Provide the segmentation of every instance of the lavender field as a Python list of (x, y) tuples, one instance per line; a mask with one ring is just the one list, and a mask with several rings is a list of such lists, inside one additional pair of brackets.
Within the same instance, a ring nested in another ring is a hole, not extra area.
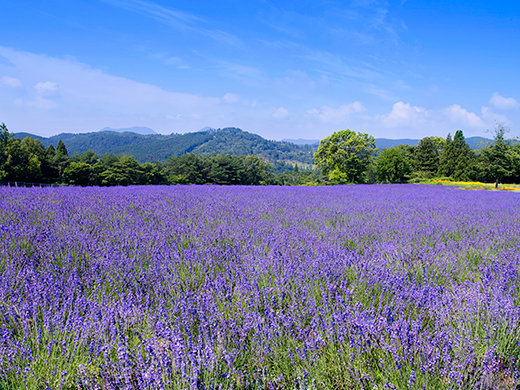
[(321, 187), (231, 187), (201, 186), (84, 188), (0, 189), (0, 389), (473, 389), (516, 389), (520, 382), (520, 209), (520, 194), (499, 192), (465, 191), (439, 186), (400, 185)]

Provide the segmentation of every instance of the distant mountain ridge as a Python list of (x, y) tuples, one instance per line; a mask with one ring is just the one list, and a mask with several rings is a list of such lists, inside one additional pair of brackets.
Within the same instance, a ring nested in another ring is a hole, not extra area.
[(106, 127), (100, 130), (101, 132), (106, 131), (111, 131), (121, 133), (126, 132), (130, 132), (138, 134), (145, 135), (158, 134), (153, 130), (147, 127), (143, 127), (135, 126), (134, 127), (113, 129), (114, 128)]
[(296, 139), (282, 139), (282, 142), (287, 142), (299, 145), (318, 145), (320, 142), (320, 140), (315, 139), (305, 139), (300, 138)]
[[(214, 129), (206, 127), (196, 132), (181, 134), (160, 135), (147, 128), (131, 127), (133, 128), (103, 130), (98, 132), (76, 134), (64, 133), (49, 137), (42, 137), (27, 133), (15, 133), (15, 137), (22, 138), (29, 137), (40, 139), (46, 148), (52, 143), (55, 147), (60, 139), (64, 142), (70, 155), (92, 149), (100, 156), (106, 153), (133, 155), (139, 162), (165, 161), (169, 156), (178, 156), (189, 153), (204, 155), (221, 154), (241, 155), (254, 154), (271, 163), (314, 164), (313, 154), (317, 149), (319, 141), (299, 139), (295, 140), (272, 141), (265, 139), (258, 135), (235, 128)], [(396, 139), (376, 138), (376, 145), (380, 150), (401, 144), (418, 145), (419, 139)], [(478, 149), (492, 140), (481, 137), (470, 137), (465, 140), (471, 148)], [(130, 129), (142, 131), (150, 130), (154, 134), (140, 134)]]
[[(405, 145), (415, 146), (419, 143), (419, 139), (395, 139), (379, 138), (375, 138), (376, 147), (380, 149), (388, 148), (404, 144)], [(470, 137), (465, 139), (471, 149), (479, 149), (483, 146), (493, 141), (482, 137)], [(299, 145), (319, 145), (320, 140), (310, 139), (305, 139), (300, 138), (296, 139), (284, 139), (281, 141), (293, 143)]]
[(284, 142), (267, 140), (258, 135), (235, 128), (214, 129), (206, 128), (201, 131), (191, 133), (163, 135), (157, 134), (142, 135), (134, 132), (116, 132), (112, 130), (77, 134), (63, 133), (49, 137), (43, 137), (25, 133), (15, 133), (15, 137), (22, 138), (28, 136), (39, 139), (47, 147), (51, 144), (56, 145), (60, 139), (64, 142), (70, 155), (92, 149), (99, 155), (106, 153), (133, 155), (139, 162), (165, 161), (169, 156), (178, 156), (189, 153), (204, 155), (219, 154), (244, 155), (254, 154), (269, 162), (275, 163), (280, 162), (304, 164), (313, 164), (313, 154), (316, 148), (309, 145), (297, 145)]

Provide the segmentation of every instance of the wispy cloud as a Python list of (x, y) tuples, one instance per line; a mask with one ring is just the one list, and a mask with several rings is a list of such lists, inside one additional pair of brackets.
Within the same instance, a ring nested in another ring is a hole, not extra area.
[(183, 28), (196, 25), (198, 23), (206, 23), (206, 21), (199, 17), (193, 14), (181, 11), (163, 7), (157, 4), (151, 2), (139, 0), (102, 0), (107, 3), (129, 10), (134, 11), (153, 18), (166, 24)]
[(38, 94), (41, 95), (51, 95), (57, 92), (58, 90), (58, 84), (54, 82), (48, 81), (44, 82), (38, 82), (34, 87)]
[(320, 110), (314, 109), (308, 111), (308, 114), (319, 117), (322, 122), (327, 123), (339, 123), (344, 121), (350, 119), (352, 114), (357, 114), (365, 112), (367, 110), (360, 102), (356, 101), (350, 104), (342, 105), (338, 108), (335, 108), (327, 106), (323, 106)]
[(264, 85), (266, 81), (266, 77), (263, 71), (258, 68), (237, 63), (230, 62), (211, 57), (205, 57), (205, 59), (214, 63), (218, 70), (220, 75), (224, 77), (239, 80), (244, 84), (250, 86), (260, 86)]
[(234, 46), (244, 46), (243, 41), (236, 36), (216, 28), (211, 28), (210, 22), (194, 14), (178, 10), (171, 8), (167, 8), (153, 2), (141, 0), (102, 0), (105, 2), (118, 7), (135, 12), (154, 19), (162, 23), (181, 30), (190, 30), (223, 43)]
[[(166, 125), (160, 119), (168, 115), (172, 117), (189, 118), (189, 122), (195, 126), (205, 123), (204, 119), (214, 116), (222, 111), (219, 98), (199, 96), (190, 94), (168, 91), (154, 85), (139, 82), (109, 74), (74, 60), (56, 58), (24, 52), (20, 52), (0, 46), (0, 55), (6, 57), (13, 65), (22, 82), (27, 85), (34, 85), (34, 90), (22, 91), (12, 107), (30, 107), (47, 110), (54, 109), (60, 112), (46, 124), (39, 123), (39, 128), (43, 129), (47, 126), (58, 128), (65, 126), (76, 131), (94, 130), (97, 123), (102, 127), (109, 125), (132, 125), (141, 123), (144, 117), (149, 126), (157, 125), (157, 131), (164, 131)], [(28, 111), (17, 119), (22, 123), (26, 123), (25, 128), (39, 120), (37, 113)], [(0, 104), (7, 109), (12, 103), (2, 100)], [(186, 121), (180, 120), (178, 126), (188, 125)], [(52, 81), (40, 81), (35, 84), (35, 80), (54, 80)], [(200, 119), (192, 121), (198, 114)], [(0, 73), (4, 70), (0, 64)], [(189, 128), (183, 131), (193, 130)]]
[(32, 100), (20, 99), (21, 98), (16, 99), (14, 103), (17, 105), (23, 105), (37, 108), (38, 109), (48, 110), (53, 109), (57, 107), (57, 105), (54, 101), (47, 99), (43, 98), (43, 97), (38, 95), (33, 99)]
[(226, 93), (222, 98), (223, 101), (227, 103), (235, 103), (239, 101), (239, 96), (235, 94), (230, 93)]
[(282, 107), (279, 107), (272, 115), (272, 117), (276, 119), (284, 119), (288, 118), (289, 114), (289, 112), (286, 108)]
[(0, 78), (0, 84), (2, 84), (2, 86), (10, 88), (18, 88), (22, 87), (22, 83), (19, 79), (12, 77), (6, 76), (2, 76), (4, 77)]

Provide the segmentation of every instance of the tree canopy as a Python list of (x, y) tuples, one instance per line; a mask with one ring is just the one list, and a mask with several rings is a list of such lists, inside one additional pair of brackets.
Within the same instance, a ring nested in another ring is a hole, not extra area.
[(415, 150), (413, 161), (413, 167), (416, 171), (429, 178), (434, 177), (439, 170), (440, 155), (445, 142), (445, 140), (440, 137), (424, 137), (419, 142)]
[(462, 130), (457, 130), (452, 141), (450, 134), (448, 134), (440, 156), (439, 167), (439, 175), (452, 178), (456, 180), (469, 180), (472, 165), (475, 163), (474, 159), (475, 155), (465, 140)]
[(364, 133), (359, 133), (346, 129), (334, 133), (321, 141), (317, 151), (314, 155), (316, 166), (321, 168), (323, 173), (328, 175), (330, 181), (338, 183), (357, 183), (363, 181), (364, 173), (371, 162), (377, 150), (374, 137)]
[(407, 179), (412, 170), (412, 162), (410, 157), (403, 148), (396, 146), (388, 149), (384, 149), (376, 158), (374, 162), (374, 169), (377, 181), (380, 182), (391, 182), (389, 183), (403, 182)]
[(497, 188), (499, 184), (504, 178), (512, 175), (519, 163), (520, 157), (517, 151), (512, 146), (510, 141), (505, 139), (505, 133), (509, 130), (502, 124), (498, 124), (494, 131), (494, 142), (491, 144), (484, 147), (481, 151), (481, 155), (484, 173), (490, 178), (495, 181), (495, 187)]

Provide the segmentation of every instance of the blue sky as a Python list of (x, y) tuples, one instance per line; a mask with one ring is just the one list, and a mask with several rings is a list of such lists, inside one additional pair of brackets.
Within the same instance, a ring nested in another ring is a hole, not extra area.
[(419, 138), (430, 135), (445, 136), (461, 128), (466, 136), (492, 136), (487, 131), (502, 123), (511, 128), (510, 136), (520, 136), (520, 4), (513, 2), (471, 1), (389, 1), (355, 0), (351, 1), (317, 0), (281, 1), (269, 0), (173, 1), (155, 0), (51, 0), (41, 1), (3, 0), (0, 42), (0, 119), (14, 132), (24, 131), (47, 136), (63, 132), (86, 132), (108, 127), (146, 126), (164, 134), (196, 131), (204, 127), (238, 127), (270, 139), (295, 138), (320, 139), (345, 128), (387, 138)]

